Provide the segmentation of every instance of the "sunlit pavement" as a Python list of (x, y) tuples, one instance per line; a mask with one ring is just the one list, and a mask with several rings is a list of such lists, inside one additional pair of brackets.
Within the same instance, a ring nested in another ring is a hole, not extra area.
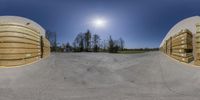
[(163, 54), (159, 52), (149, 52), (149, 53), (126, 55), (117, 54), (97, 53), (54, 53), (48, 58), (40, 61), (33, 64), (17, 68), (0, 68), (0, 100), (200, 100), (200, 68), (196, 68), (189, 65), (183, 64), (171, 59)]

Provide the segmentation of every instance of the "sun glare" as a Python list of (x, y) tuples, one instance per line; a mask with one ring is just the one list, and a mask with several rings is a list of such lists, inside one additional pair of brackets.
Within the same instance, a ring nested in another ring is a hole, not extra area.
[(93, 24), (97, 27), (104, 27), (106, 25), (106, 21), (103, 19), (95, 19), (93, 22)]

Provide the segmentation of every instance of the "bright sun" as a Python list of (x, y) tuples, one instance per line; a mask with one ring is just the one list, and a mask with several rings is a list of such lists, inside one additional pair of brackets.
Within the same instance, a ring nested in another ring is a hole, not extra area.
[(95, 19), (93, 22), (93, 24), (97, 27), (104, 27), (106, 25), (106, 21), (103, 19)]

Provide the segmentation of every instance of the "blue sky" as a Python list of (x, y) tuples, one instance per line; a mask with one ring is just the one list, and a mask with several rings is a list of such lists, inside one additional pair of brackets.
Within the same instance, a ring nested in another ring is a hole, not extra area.
[[(159, 47), (159, 45), (166, 34), (175, 24), (185, 18), (193, 16), (200, 15), (200, 0), (0, 0), (0, 15), (12, 15), (25, 17), (34, 20), (47, 30), (53, 31), (58, 33), (58, 40), (60, 43), (73, 42), (74, 38), (78, 33), (87, 31), (88, 28), (92, 33), (96, 33), (101, 36), (102, 40), (107, 39), (111, 35), (116, 39), (121, 37), (125, 40), (127, 48), (136, 48), (155, 47)], [(99, 17), (105, 19), (107, 22), (106, 26), (102, 28), (95, 27), (91, 23), (91, 21)]]

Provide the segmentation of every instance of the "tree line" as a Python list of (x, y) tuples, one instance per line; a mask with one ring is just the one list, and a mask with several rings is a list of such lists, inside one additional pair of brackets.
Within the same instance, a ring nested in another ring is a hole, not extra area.
[(149, 51), (159, 51), (159, 48), (140, 48), (132, 49), (124, 48), (124, 51), (146, 51), (144, 52)]
[(88, 29), (86, 32), (77, 34), (74, 39), (74, 40), (70, 45), (69, 41), (68, 43), (63, 43), (61, 44), (57, 42), (57, 34), (56, 32), (52, 32), (48, 31), (46, 33), (46, 38), (50, 41), (51, 47), (51, 51), (56, 52), (104, 52), (117, 53), (119, 51), (123, 51), (124, 49), (125, 41), (121, 38), (120, 38), (116, 40), (111, 37), (113, 36), (108, 36), (110, 37), (106, 40), (101, 40), (100, 36), (97, 34), (92, 34)]

